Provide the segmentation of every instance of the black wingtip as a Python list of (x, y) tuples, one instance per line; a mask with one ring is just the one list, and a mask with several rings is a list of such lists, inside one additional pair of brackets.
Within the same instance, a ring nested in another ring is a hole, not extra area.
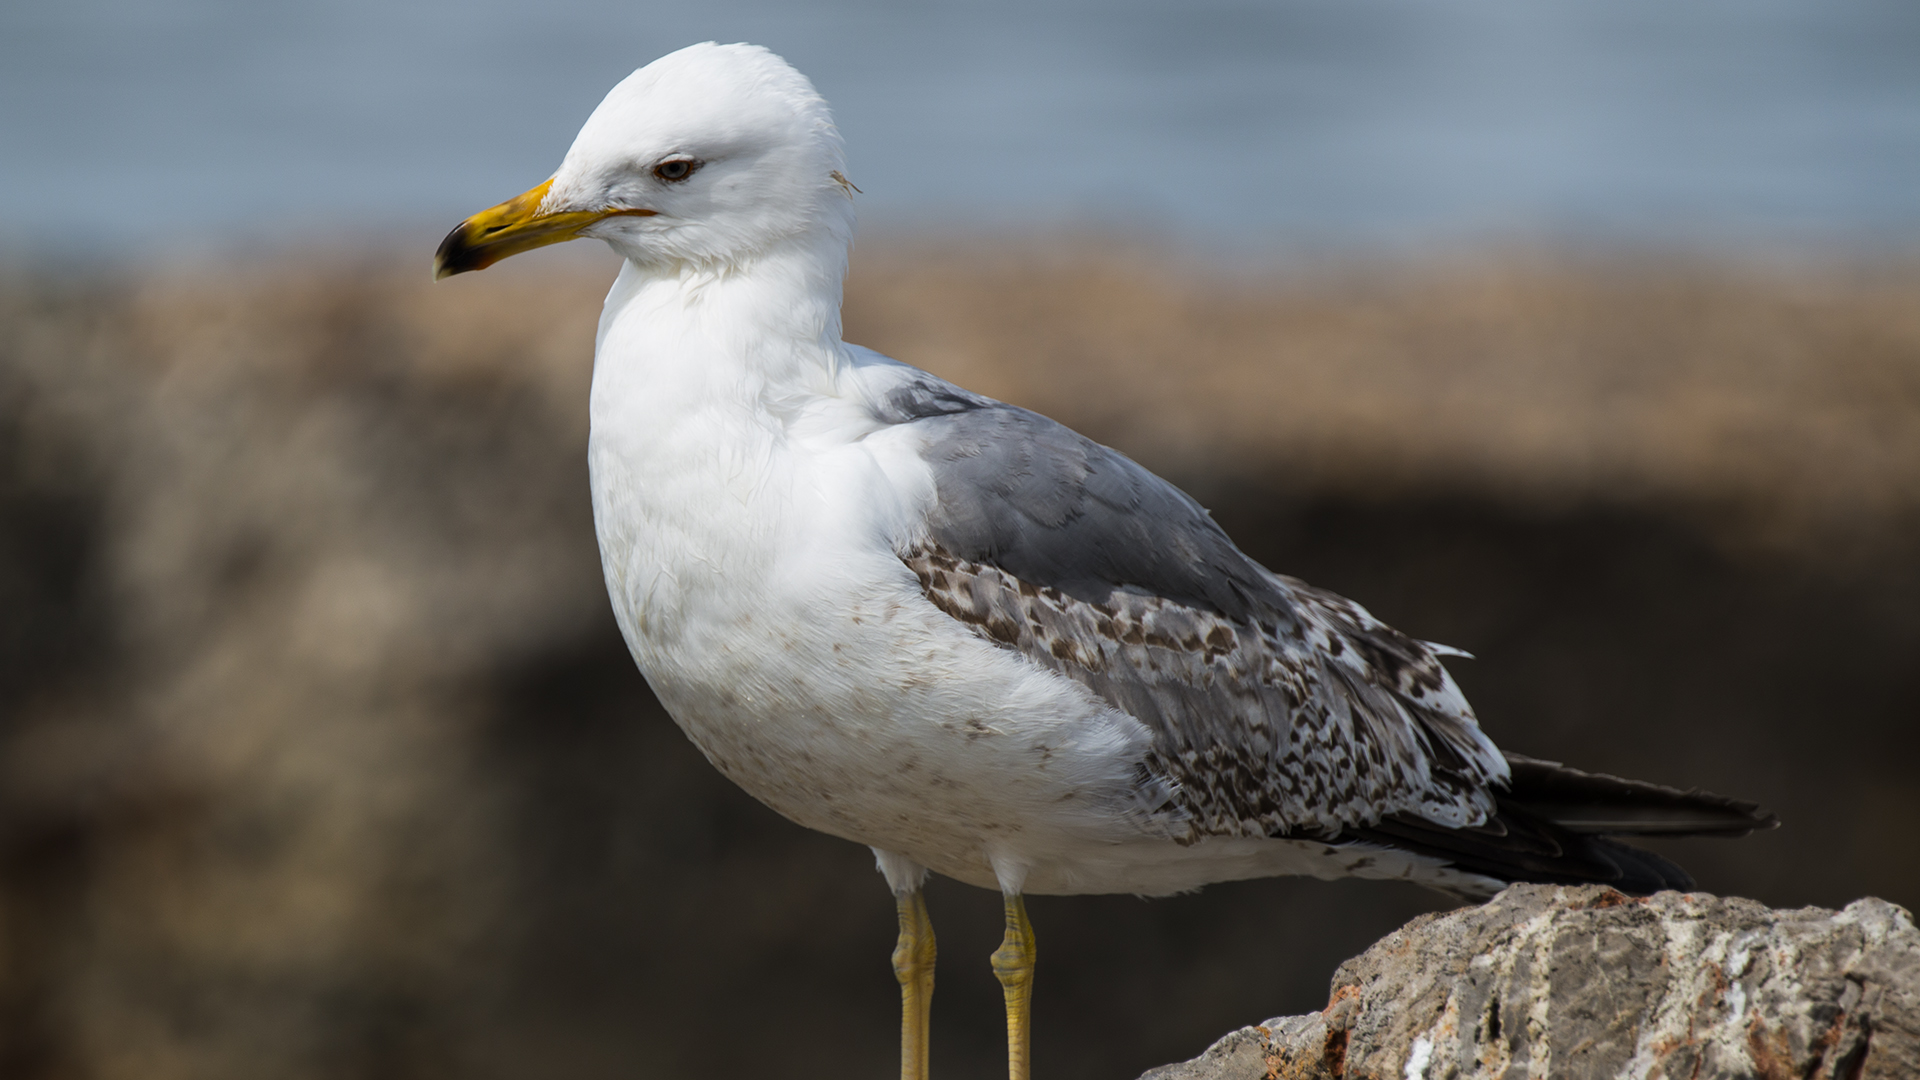
[(1754, 803), (1696, 789), (1681, 789), (1571, 768), (1556, 762), (1507, 753), (1512, 779), (1500, 802), (1517, 804), (1537, 816), (1576, 833), (1600, 835), (1741, 837), (1756, 831), (1778, 828), (1778, 816)]
[(1595, 836), (1583, 838), (1591, 848), (1612, 862), (1618, 871), (1618, 876), (1607, 883), (1624, 893), (1642, 896), (1665, 890), (1690, 891), (1695, 888), (1695, 881), (1689, 873), (1673, 862), (1653, 852), (1619, 842), (1607, 837)]
[(1645, 895), (1667, 889), (1690, 890), (1696, 883), (1684, 869), (1658, 854), (1619, 841), (1616, 836), (1676, 837), (1697, 836), (1736, 837), (1780, 825), (1776, 816), (1753, 803), (1696, 790), (1683, 790), (1568, 768), (1555, 762), (1507, 754), (1512, 779), (1506, 791), (1496, 793), (1496, 814), (1480, 826), (1454, 829), (1410, 814), (1391, 815), (1370, 826), (1348, 830), (1343, 839), (1379, 844), (1442, 860), (1455, 869), (1500, 881), (1556, 884), (1603, 883), (1628, 894)]

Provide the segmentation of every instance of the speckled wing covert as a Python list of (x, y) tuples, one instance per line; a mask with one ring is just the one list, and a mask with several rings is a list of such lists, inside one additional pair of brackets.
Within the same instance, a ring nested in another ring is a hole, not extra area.
[(1242, 553), (1194, 500), (1129, 459), (1037, 414), (981, 397), (917, 373), (876, 405), (882, 421), (916, 426), (935, 477), (936, 501), (924, 534), (900, 554), (932, 603), (984, 636), (1078, 682), (1148, 726), (1154, 737), (1146, 769), (1172, 792), (1161, 824), (1188, 843), (1209, 836), (1335, 835), (1400, 815), (1455, 829), (1487, 821), (1509, 770), (1430, 646), (1391, 629), (1348, 600), (1266, 570)]

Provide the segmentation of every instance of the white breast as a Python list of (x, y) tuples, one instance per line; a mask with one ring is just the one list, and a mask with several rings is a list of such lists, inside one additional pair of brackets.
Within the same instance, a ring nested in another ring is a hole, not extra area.
[[(803, 825), (901, 853), (953, 876), (991, 885), (993, 857), (1045, 862), (1048, 850), (1146, 836), (1131, 782), (1149, 737), (1142, 724), (1104, 705), (1083, 688), (979, 638), (929, 604), (895, 550), (931, 499), (931, 479), (908, 429), (875, 423), (849, 371), (816, 387), (759, 384), (654, 324), (616, 314), (604, 323), (593, 388), (590, 466), (596, 522), (609, 595), (634, 658), (677, 723), (723, 773), (766, 804)], [(664, 361), (662, 345), (682, 350)]]

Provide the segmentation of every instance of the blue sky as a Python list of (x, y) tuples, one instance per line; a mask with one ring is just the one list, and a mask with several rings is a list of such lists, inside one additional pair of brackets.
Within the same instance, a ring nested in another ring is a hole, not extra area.
[(1388, 245), (1469, 239), (1568, 238), (1605, 243), (1908, 246), (1920, 239), (1920, 5), (1908, 0), (1449, 0), (1302, 0), (1298, 2), (1043, 0), (935, 5), (848, 0), (822, 3), (400, 0), (288, 3), (229, 0), (67, 0), (0, 7), (0, 243), (16, 251), (138, 251), (166, 245), (266, 244), (314, 238), (429, 241), (459, 217), (543, 179), (608, 86), (653, 56), (701, 39), (766, 43), (806, 71), (837, 108), (869, 227), (1002, 232), (1058, 226), (1221, 245)]

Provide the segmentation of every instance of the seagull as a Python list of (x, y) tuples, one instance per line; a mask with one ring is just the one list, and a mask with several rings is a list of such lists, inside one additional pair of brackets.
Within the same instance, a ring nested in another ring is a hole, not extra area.
[(898, 906), (903, 1080), (925, 1080), (935, 940), (921, 888), (931, 871), (1003, 894), (1006, 934), (990, 963), (1004, 990), (1011, 1080), (1028, 1080), (1035, 942), (1024, 894), (1183, 893), (1215, 882), (1278, 875), (1403, 879), (1473, 900), (1515, 882), (1605, 882), (1633, 894), (1692, 885), (1677, 865), (1613, 838), (1622, 835), (1741, 835), (1776, 822), (1752, 803), (1589, 773), (1499, 750), (1483, 732), (1442, 659), (1466, 654), (1404, 635), (1345, 598), (1268, 570), (1241, 552), (1195, 500), (1126, 457), (1053, 421), (842, 340), (840, 306), (856, 215), (840, 137), (826, 103), (804, 76), (764, 47), (704, 42), (642, 66), (610, 90), (549, 180), (456, 226), (435, 254), (436, 279), (484, 268), (513, 254), (578, 237), (602, 240), (624, 259), (597, 326), (587, 464), (606, 587), (630, 654), (675, 722), (722, 774), (793, 822), (870, 847)]

